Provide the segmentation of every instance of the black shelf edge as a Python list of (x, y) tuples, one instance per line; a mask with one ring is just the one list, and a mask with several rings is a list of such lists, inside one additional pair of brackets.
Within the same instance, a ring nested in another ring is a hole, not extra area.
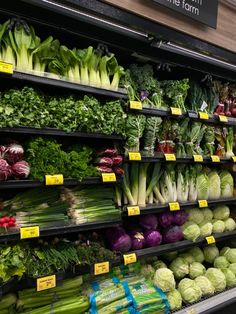
[(205, 314), (214, 313), (215, 311), (225, 307), (231, 304), (236, 302), (236, 287), (216, 294), (210, 297), (205, 298), (202, 300), (191, 305), (187, 306), (186, 306), (180, 310), (173, 312), (176, 314), (197, 313)]
[(212, 162), (211, 158), (209, 157), (204, 157), (203, 155), (203, 161), (201, 162), (195, 162), (193, 158), (194, 157), (188, 156), (190, 157), (176, 157), (176, 160), (174, 161), (166, 161), (164, 154), (159, 154), (152, 156), (146, 156), (142, 154), (142, 150), (141, 153), (141, 160), (135, 160), (133, 161), (126, 158), (125, 162), (152, 162), (150, 163), (159, 162), (165, 162), (184, 163), (188, 163), (193, 164), (191, 163), (198, 164), (196, 163), (205, 164), (215, 164), (213, 165), (221, 164), (225, 164), (234, 163), (234, 162), (231, 158), (221, 157), (220, 158), (220, 162)]
[[(168, 204), (159, 204), (161, 205), (156, 204), (152, 204), (144, 207), (140, 206), (140, 215), (160, 213), (165, 211), (170, 209)], [(233, 197), (229, 198), (225, 198), (214, 200), (208, 200), (208, 206), (210, 207), (219, 205), (223, 205), (236, 203), (236, 197)], [(187, 202), (183, 203), (179, 202), (180, 206), (181, 211), (182, 210), (195, 207), (199, 207), (198, 201), (193, 201), (195, 202)], [(123, 213), (125, 217), (127, 214), (127, 207), (132, 207), (132, 205), (126, 205), (128, 206), (123, 206)]]
[[(62, 185), (54, 185), (46, 186), (44, 181), (34, 180), (16, 180), (0, 181), (0, 190), (5, 189), (27, 188), (43, 187), (43, 186), (47, 187), (64, 186), (69, 186), (86, 185), (101, 184), (102, 182), (102, 178), (100, 177), (88, 177), (79, 182), (76, 178), (64, 178), (64, 184)], [(117, 181), (119, 181), (119, 178), (117, 178)]]
[[(97, 95), (101, 95), (109, 97), (123, 99), (127, 99), (127, 93), (124, 91), (119, 91), (121, 90), (116, 91), (99, 88), (91, 86), (83, 85), (71, 82), (58, 79), (51, 78), (46, 76), (42, 76), (29, 73), (25, 73), (17, 71), (13, 71), (13, 72), (12, 76), (6, 76), (13, 79), (19, 80), (23, 80), (29, 82), (51, 86), (61, 88), (67, 89), (75, 91), (81, 91), (79, 92), (89, 93)], [(4, 74), (3, 77), (6, 77)]]
[[(98, 222), (92, 223), (86, 223), (78, 225), (71, 224), (63, 225), (59, 225), (51, 227), (45, 228), (40, 229), (40, 237), (52, 236), (68, 234), (86, 231), (93, 230), (97, 230), (106, 228), (110, 227), (114, 227), (118, 226), (121, 222), (121, 220), (111, 220), (109, 221)], [(10, 230), (11, 231), (7, 233), (0, 233), (0, 243), (5, 242), (20, 240), (20, 232), (21, 231), (17, 230), (12, 231)]]
[(67, 132), (59, 129), (53, 128), (43, 128), (25, 127), (21, 126), (23, 127), (4, 128), (0, 128), (0, 133), (20, 134), (39, 135), (57, 136), (68, 137), (89, 138), (109, 140), (123, 140), (123, 137), (118, 135), (108, 135), (100, 133), (89, 133), (77, 131), (73, 132)]
[(200, 119), (197, 112), (192, 111), (188, 110), (188, 111), (183, 113), (180, 115), (172, 115), (170, 110), (163, 110), (151, 108), (145, 108), (145, 106), (142, 110), (130, 109), (128, 110), (133, 113), (142, 114), (150, 116), (152, 116), (167, 117), (173, 119), (178, 119), (189, 118), (194, 121), (198, 122), (221, 125), (232, 126), (236, 126), (236, 118), (232, 117), (227, 117), (228, 121), (229, 122), (222, 122), (220, 121), (218, 116), (213, 114), (209, 114), (209, 119)]

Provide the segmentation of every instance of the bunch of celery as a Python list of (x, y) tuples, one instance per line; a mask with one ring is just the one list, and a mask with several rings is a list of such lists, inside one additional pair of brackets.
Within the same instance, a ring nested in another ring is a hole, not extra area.
[(14, 313), (14, 308), (17, 301), (17, 296), (11, 293), (10, 293), (8, 294), (3, 296), (0, 301), (0, 313), (3, 314), (7, 314)]
[(63, 78), (86, 85), (90, 85), (107, 89), (118, 90), (120, 78), (124, 75), (124, 68), (119, 65), (113, 53), (109, 52), (106, 46), (100, 44), (96, 50), (91, 46), (85, 49), (70, 49), (60, 43), (57, 39), (55, 41), (51, 35), (43, 41), (36, 35), (33, 27), (28, 25), (25, 21), (18, 18), (13, 18), (0, 25), (0, 60), (11, 63), (19, 71), (25, 72), (28, 71), (34, 71), (35, 74), (42, 74), (49, 71), (51, 77), (59, 79)]
[(101, 186), (98, 186), (81, 189), (82, 188), (67, 189), (63, 189), (62, 195), (62, 199), (66, 200), (70, 205), (68, 212), (69, 217), (71, 218), (73, 223), (78, 224), (88, 223), (92, 222), (108, 220), (115, 220), (120, 218), (120, 209), (116, 208), (113, 200), (113, 190), (107, 187)]
[[(71, 309), (77, 306), (79, 310), (80, 301), (83, 305), (84, 302), (84, 312), (88, 307), (88, 302), (87, 298), (81, 296), (81, 291), (82, 291), (81, 287), (83, 283), (82, 276), (72, 278), (63, 280), (62, 284), (52, 289), (47, 290), (38, 292), (33, 289), (27, 289), (19, 291), (18, 294), (19, 298), (17, 302), (17, 308), (19, 312), (23, 312), (21, 311), (32, 313), (35, 311), (35, 313), (47, 313), (48, 306), (53, 305), (53, 309), (60, 305), (64, 305), (68, 303), (67, 301), (69, 300), (71, 301), (77, 299), (79, 303), (75, 302), (71, 302)], [(68, 314), (70, 308), (68, 306)]]
[[(231, 173), (227, 171), (222, 177), (219, 185), (219, 170), (211, 170), (200, 165), (177, 165), (172, 163), (168, 163), (164, 166), (159, 163), (133, 163), (124, 165), (125, 172), (123, 181), (120, 189), (118, 189), (117, 196), (121, 205), (122, 195), (124, 204), (145, 206), (147, 204), (159, 203), (163, 204), (177, 201), (182, 202), (191, 201), (195, 201), (198, 199), (213, 199), (211, 192), (211, 186), (214, 185), (215, 193), (221, 194), (217, 190), (223, 189), (228, 191), (222, 194), (227, 197), (233, 196), (233, 179)], [(223, 187), (227, 185), (227, 189)]]
[(55, 223), (64, 223), (69, 220), (66, 214), (69, 206), (67, 202), (60, 200), (60, 193), (59, 189), (46, 189), (38, 188), (23, 192), (18, 194), (12, 199), (8, 200), (4, 202), (4, 210), (8, 213), (15, 215), (16, 219), (16, 223), (17, 227), (32, 225), (40, 225), (40, 227), (46, 227), (51, 225), (55, 225)]

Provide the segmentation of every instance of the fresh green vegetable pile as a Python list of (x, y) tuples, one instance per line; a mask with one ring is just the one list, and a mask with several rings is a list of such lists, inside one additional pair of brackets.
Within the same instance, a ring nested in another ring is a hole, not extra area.
[(188, 221), (182, 227), (184, 239), (191, 240), (195, 241), (199, 237), (205, 237), (209, 236), (213, 233), (219, 233), (232, 231), (236, 229), (236, 224), (233, 218), (230, 217), (230, 211), (229, 207), (225, 205), (221, 205), (214, 208), (212, 210), (208, 208), (201, 209), (197, 208), (190, 209), (186, 211), (188, 215)]
[(22, 227), (32, 225), (40, 225), (40, 227), (48, 227), (59, 223), (64, 224), (68, 222), (67, 211), (69, 209), (69, 205), (67, 202), (60, 200), (60, 191), (57, 189), (49, 189), (38, 188), (32, 189), (20, 193), (11, 199), (4, 202), (3, 207), (4, 212), (15, 216), (16, 220), (16, 227)]
[(195, 201), (198, 199), (214, 199), (232, 197), (234, 185), (233, 178), (229, 171), (225, 170), (210, 170), (209, 168), (198, 165), (183, 165), (167, 164), (164, 166), (159, 163), (134, 163), (124, 165), (125, 172), (123, 181), (118, 196), (119, 200), (123, 194), (124, 204), (137, 205), (145, 206), (147, 204), (159, 203), (163, 204), (177, 201), (182, 202), (191, 201)]
[(82, 189), (80, 188), (76, 188), (72, 190), (64, 189), (62, 193), (62, 198), (67, 200), (70, 204), (70, 208), (68, 214), (74, 224), (90, 223), (94, 222), (103, 221), (115, 220), (120, 218), (120, 212), (119, 208), (116, 208), (112, 198), (113, 194), (113, 190), (110, 188), (96, 186)]
[(35, 179), (43, 180), (46, 174), (63, 174), (67, 178), (76, 178), (80, 181), (85, 177), (99, 176), (96, 168), (90, 165), (92, 158), (93, 150), (87, 146), (84, 146), (77, 144), (70, 147), (66, 150), (63, 150), (61, 144), (57, 143), (57, 141), (39, 137), (31, 140), (28, 144), (26, 148), (26, 158), (29, 163), (31, 167), (31, 176)]
[(26, 275), (31, 278), (36, 278), (40, 276), (45, 276), (60, 272), (73, 272), (75, 270), (75, 266), (90, 266), (97, 262), (101, 262), (105, 260), (112, 260), (117, 255), (104, 247), (103, 239), (96, 234), (88, 236), (80, 236), (80, 239), (75, 242), (71, 242), (67, 240), (60, 240), (57, 238), (53, 239), (51, 242), (40, 240), (36, 243), (30, 243), (24, 242), (14, 245), (0, 245), (0, 260), (1, 258), (0, 266), (1, 270), (0, 275), (0, 284), (6, 283), (14, 276), (19, 279), (24, 275)]
[(116, 58), (113, 53), (109, 52), (107, 47), (100, 44), (95, 50), (91, 45), (86, 49), (78, 49), (76, 48), (70, 49), (63, 45), (56, 39), (50, 36), (43, 41), (36, 35), (33, 27), (28, 25), (25, 21), (13, 18), (0, 25), (0, 59), (5, 62), (12, 63), (16, 70), (23, 72), (32, 72), (38, 75), (44, 75), (44, 72), (49, 72), (48, 76), (58, 79), (64, 79), (79, 83), (86, 85), (90, 85), (107, 89), (118, 90), (120, 78), (125, 74), (123, 67), (119, 66)]
[(0, 92), (0, 112), (2, 116), (0, 127), (13, 127), (24, 126), (40, 128), (50, 127), (64, 130), (68, 132), (79, 130), (80, 131), (101, 133), (110, 135), (114, 133), (124, 135), (125, 129), (125, 121), (126, 115), (119, 100), (111, 100), (104, 103), (99, 102), (96, 98), (87, 96), (81, 99), (76, 96), (50, 96), (28, 86), (21, 89), (12, 89)]

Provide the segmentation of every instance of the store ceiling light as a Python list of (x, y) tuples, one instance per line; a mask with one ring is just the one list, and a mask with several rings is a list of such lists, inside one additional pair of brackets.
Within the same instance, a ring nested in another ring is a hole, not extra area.
[(126, 32), (133, 33), (131, 34), (137, 35), (146, 38), (150, 37), (148, 35), (148, 34), (143, 32), (132, 29), (117, 23), (112, 22), (103, 18), (100, 18), (97, 16), (90, 14), (87, 13), (78, 9), (67, 6), (53, 1), (47, 0), (42, 0), (42, 2), (47, 3), (47, 4), (53, 6), (51, 7), (56, 7), (65, 11), (76, 14), (76, 15), (81, 16), (100, 23), (103, 24), (107, 25), (107, 26), (116, 28)]
[(204, 62), (227, 69), (232, 71), (236, 71), (236, 65), (227, 62), (207, 55), (188, 49), (170, 42), (156, 41), (157, 42), (152, 42), (152, 46), (166, 51), (175, 53), (183, 56), (188, 57)]

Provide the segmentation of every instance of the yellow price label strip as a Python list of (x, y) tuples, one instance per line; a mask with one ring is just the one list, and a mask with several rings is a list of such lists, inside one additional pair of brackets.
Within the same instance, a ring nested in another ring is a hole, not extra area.
[(198, 200), (199, 208), (209, 207), (208, 206), (208, 201), (206, 200)]
[(116, 182), (117, 180), (116, 181), (116, 177), (115, 173), (102, 173), (102, 181), (105, 182)]
[(100, 262), (102, 263), (98, 263), (94, 264), (94, 273), (95, 275), (99, 275), (107, 273), (109, 273), (109, 262)]
[(193, 155), (194, 162), (203, 162), (203, 156), (201, 155)]
[(209, 118), (209, 117), (208, 113), (204, 112), (199, 112), (199, 118), (204, 120), (208, 120)]
[(211, 158), (212, 162), (220, 162), (220, 157), (216, 155), (212, 155)]
[(127, 254), (123, 255), (124, 261), (124, 265), (133, 264), (131, 263), (136, 263), (137, 261), (137, 257), (135, 253), (130, 253), (132, 254)]
[(130, 101), (130, 109), (141, 110), (142, 110), (142, 102), (138, 101)]
[(140, 152), (130, 152), (128, 153), (129, 157), (129, 160), (132, 161), (138, 161), (142, 160), (142, 158)]
[(232, 156), (231, 159), (232, 157), (233, 162), (236, 162), (236, 156)]
[(175, 154), (164, 154), (166, 162), (167, 161), (176, 161), (176, 157)]
[(9, 63), (7, 63), (0, 61), (0, 72), (3, 73), (9, 74), (13, 74), (13, 65)]
[(56, 275), (50, 275), (52, 276), (48, 276), (40, 278), (37, 279), (37, 291), (41, 291), (53, 288), (57, 287), (56, 286)]
[(174, 107), (170, 107), (171, 113), (173, 115), (182, 115), (182, 112), (180, 108)]
[(133, 216), (140, 215), (140, 207), (138, 206), (128, 206), (127, 208), (128, 216)]
[(45, 185), (63, 185), (64, 182), (64, 178), (62, 174), (58, 174), (56, 175), (45, 175)]
[(40, 233), (39, 228), (39, 226), (34, 226), (30, 227), (21, 227), (20, 230), (20, 239), (24, 239), (33, 238), (39, 237)]
[(177, 202), (171, 202), (170, 204), (169, 202), (169, 207), (170, 211), (175, 211), (180, 210), (180, 204)]
[(219, 115), (219, 120), (220, 122), (224, 122), (227, 123), (228, 121), (228, 120), (227, 116), (221, 115)]
[(208, 244), (214, 244), (216, 242), (214, 236), (209, 236), (205, 238), (207, 239), (206, 240)]

